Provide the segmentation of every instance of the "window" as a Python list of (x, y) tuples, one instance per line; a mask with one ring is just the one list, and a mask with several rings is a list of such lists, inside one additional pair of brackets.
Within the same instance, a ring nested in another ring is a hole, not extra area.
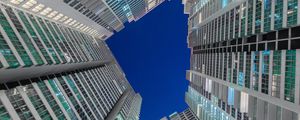
[[(19, 55), (23, 61), (25, 65), (25, 67), (29, 67), (29, 66), (33, 65), (33, 64), (29, 56), (25, 50), (25, 49), (22, 45), (18, 38), (14, 32), (12, 26), (11, 27), (7, 19), (2, 12), (1, 10), (0, 12), (0, 23), (8, 37), (15, 48)], [(19, 63), (17, 63), (15, 57), (12, 57), (13, 52), (9, 49), (6, 48), (2, 50), (2, 54), (7, 57), (6, 58), (11, 67), (15, 68), (15, 67), (19, 66)], [(6, 42), (3, 42), (4, 46), (8, 46)], [(11, 60), (13, 61), (10, 61)]]
[(275, 97), (279, 98), (280, 96), (280, 92), (281, 76), (281, 51), (274, 51), (273, 54), (273, 63), (272, 68), (273, 66), (272, 81), (272, 90), (271, 88), (272, 92), (271, 94), (274, 98)]
[(297, 24), (297, 18), (298, 0), (288, 0), (287, 6), (288, 8), (286, 15), (287, 13), (287, 26), (293, 26)]
[(63, 113), (58, 104), (55, 100), (51, 93), (44, 82), (42, 81), (38, 82), (37, 83), (37, 84), (39, 88), (43, 94), (47, 101), (50, 106), (58, 119), (66, 119)]
[(254, 90), (258, 91), (258, 87), (259, 75), (259, 60), (260, 62), (259, 52), (257, 51), (258, 52), (254, 52), (253, 55), (252, 64), (253, 62), (252, 71), (252, 85)]
[(262, 53), (263, 57), (263, 61), (261, 66), (262, 68), (261, 67), (262, 71), (262, 77), (261, 92), (267, 94), (268, 94), (269, 82), (269, 65), (270, 55), (270, 51), (263, 51)]
[(255, 13), (256, 11), (255, 18), (255, 33), (260, 33), (261, 31), (261, 22), (262, 10), (261, 12), (262, 6), (262, 0), (256, 0), (256, 6)]
[(271, 1), (273, 0), (264, 0), (264, 32), (269, 32), (271, 28), (271, 17), (272, 17), (271, 13), (272, 9), (271, 11), (272, 5), (272, 3), (275, 3)]
[(295, 74), (296, 74), (295, 72), (296, 68), (295, 70), (296, 64), (296, 51), (294, 50), (290, 50), (286, 51), (286, 61), (285, 70), (286, 68), (285, 73), (285, 83), (284, 87), (285, 85), (284, 94), (284, 99), (291, 102), (294, 102), (295, 96)]
[(248, 36), (253, 34), (252, 31), (253, 27), (252, 29), (253, 23), (253, 0), (248, 0), (248, 17), (247, 24), (248, 24), (247, 28), (248, 26), (247, 30), (247, 34)]
[(283, 0), (277, 0), (273, 2), (275, 5), (274, 21), (274, 28), (277, 30), (281, 28), (282, 28), (283, 16)]

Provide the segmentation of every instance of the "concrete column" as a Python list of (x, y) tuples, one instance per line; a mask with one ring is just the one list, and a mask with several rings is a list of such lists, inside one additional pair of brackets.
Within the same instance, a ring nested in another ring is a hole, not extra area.
[(262, 51), (259, 51), (259, 69), (258, 67), (259, 71), (258, 85), (258, 91), (261, 92), (262, 86), (262, 70), (263, 56)]
[(271, 3), (271, 23), (270, 30), (274, 30), (275, 16), (275, 4), (276, 0), (272, 0)]
[(5, 93), (5, 90), (0, 90), (0, 99), (5, 108), (10, 116), (13, 120), (20, 120), (20, 119), (12, 104), (11, 104), (9, 99), (8, 98)]
[(285, 81), (285, 70), (286, 56), (286, 50), (282, 50), (281, 53), (282, 51), (281, 56), (281, 75), (280, 90), (280, 99), (283, 100), (284, 100), (284, 95)]
[(287, 4), (288, 0), (283, 0), (283, 22), (282, 26), (283, 24), (283, 28), (287, 27), (287, 12), (288, 4), (287, 6), (288, 2)]
[(273, 77), (272, 79), (273, 73), (273, 53), (275, 52), (271, 51), (270, 50), (270, 54), (269, 59), (270, 57), (269, 62), (269, 74), (268, 72), (269, 76), (268, 87), (268, 91), (269, 95), (272, 95), (272, 85)]

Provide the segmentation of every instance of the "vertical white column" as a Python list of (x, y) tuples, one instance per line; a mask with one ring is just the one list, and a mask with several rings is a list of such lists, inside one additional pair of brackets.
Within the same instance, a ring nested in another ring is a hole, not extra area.
[(250, 89), (253, 90), (254, 89), (253, 86), (253, 70), (254, 60), (253, 62), (254, 56), (254, 52), (252, 51), (250, 52), (251, 56), (251, 60), (250, 58), (251, 63), (250, 76)]
[(253, 12), (252, 16), (253, 14), (252, 21), (252, 34), (256, 33), (255, 32), (255, 25), (256, 11), (256, 0), (253, 0)]
[(283, 0), (283, 25), (282, 23), (283, 27), (283, 28), (287, 27), (287, 10), (288, 4), (287, 6), (288, 2), (287, 4), (288, 0)]
[(239, 25), (238, 32), (238, 36), (241, 37), (241, 27), (242, 29), (241, 24), (241, 20), (243, 19), (241, 19), (244, 13), (243, 14), (243, 9), (244, 5), (243, 2), (240, 6), (239, 11)]
[(20, 86), (16, 87), (16, 88), (20, 94), (27, 106), (30, 111), (35, 119), (40, 120), (41, 120), (41, 119), (38, 113), (31, 102), (26, 93), (26, 88), (22, 86)]
[(273, 0), (271, 2), (271, 23), (270, 30), (274, 30), (275, 16), (275, 5), (276, 3), (275, 2), (277, 1)]
[(262, 70), (263, 56), (262, 51), (259, 51), (259, 69), (258, 67), (259, 71), (258, 85), (258, 91), (261, 92), (262, 86)]
[(6, 95), (4, 90), (0, 90), (0, 99), (8, 113), (13, 120), (20, 120), (20, 119), (12, 104), (10, 102), (7, 96)]
[(235, 75), (236, 79), (236, 84), (238, 84), (239, 80), (239, 73), (240, 69), (239, 71), (240, 61), (240, 57), (241, 53), (240, 52), (236, 52), (236, 57), (237, 55), (236, 59), (237, 58), (235, 61), (236, 65), (235, 64), (236, 70), (236, 77)]
[(286, 50), (282, 50), (281, 53), (282, 51), (281, 56), (282, 54), (281, 59), (281, 75), (280, 90), (280, 99), (283, 100), (284, 100), (284, 95), (285, 81), (285, 69), (286, 55)]
[(243, 87), (245, 87), (245, 81), (246, 75), (246, 71), (247, 63), (246, 65), (247, 59), (247, 52), (243, 52), (244, 57), (243, 60), (244, 58), (243, 64), (244, 68), (243, 66), (243, 74), (244, 72), (243, 80), (244, 78), (243, 83)]
[(247, 35), (248, 31), (248, 9), (249, 5), (248, 1), (246, 1), (246, 5), (245, 8), (246, 6), (245, 10), (246, 8), (246, 13), (243, 14), (247, 14), (245, 16), (245, 35)]
[(272, 80), (273, 72), (273, 55), (274, 57), (273, 53), (275, 52), (271, 51), (270, 50), (269, 63), (269, 74), (268, 72), (269, 76), (268, 80), (269, 78), (268, 85), (268, 91), (269, 95), (272, 95), (272, 84), (273, 78)]

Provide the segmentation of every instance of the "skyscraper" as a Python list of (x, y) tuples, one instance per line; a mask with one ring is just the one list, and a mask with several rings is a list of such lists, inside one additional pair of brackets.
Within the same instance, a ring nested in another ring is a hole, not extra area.
[(187, 109), (180, 113), (174, 112), (173, 114), (169, 115), (168, 119), (167, 117), (164, 117), (160, 120), (198, 120), (198, 118), (190, 108)]
[[(78, 119), (89, 120), (102, 120), (127, 119), (138, 120), (142, 100), (141, 96), (134, 91), (104, 40), (110, 37), (114, 31), (120, 31), (123, 27), (125, 22), (139, 19), (143, 15), (150, 11), (148, 1), (138, 1), (136, 2), (128, 0), (20, 0), (0, 0), (0, 109), (0, 120), (25, 120), (29, 119), (46, 120), (50, 119), (59, 120), (63, 119), (74, 120)], [(158, 5), (162, 2), (157, 0), (154, 7)], [(144, 11), (137, 10), (142, 8)]]
[(185, 7), (185, 13), (189, 14), (188, 46), (191, 48), (191, 66), (187, 73), (187, 78), (190, 83), (185, 99), (189, 106), (201, 120), (215, 119), (226, 120), (300, 120), (300, 98), (300, 39), (299, 41), (300, 33), (300, 10), (299, 12), (300, 1), (296, 0), (192, 0), (182, 0)]

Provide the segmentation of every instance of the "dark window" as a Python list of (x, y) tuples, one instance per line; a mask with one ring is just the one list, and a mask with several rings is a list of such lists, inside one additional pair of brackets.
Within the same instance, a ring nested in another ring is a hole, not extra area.
[(29, 80), (22, 80), (20, 81), (21, 85), (26, 85), (31, 84), (31, 81)]
[(228, 47), (227, 50), (227, 52), (231, 52), (231, 47)]
[(242, 44), (243, 40), (244, 39), (240, 38), (238, 40), (238, 44)]
[(284, 39), (289, 37), (289, 30), (287, 29), (282, 30), (278, 31), (278, 39)]
[(275, 40), (276, 38), (276, 32), (270, 32), (264, 35), (263, 36), (263, 40), (261, 41)]
[(267, 44), (267, 49), (270, 50), (275, 50), (275, 47), (276, 43), (275, 42), (271, 42)]
[(223, 48), (223, 52), (226, 52), (226, 48)]
[(222, 46), (227, 46), (227, 41), (224, 41), (222, 44)]
[(251, 46), (250, 44), (250, 50), (252, 51), (256, 51), (256, 44), (252, 44)]
[(231, 43), (230, 41), (231, 45), (236, 45), (236, 39), (232, 39), (234, 40), (231, 40)]
[(7, 89), (5, 85), (4, 84), (0, 84), (0, 90), (6, 90)]
[(248, 45), (244, 45), (243, 47), (243, 51), (248, 51), (249, 49), (248, 50), (249, 46)]
[(297, 40), (292, 40), (291, 43), (291, 49), (300, 49), (300, 39), (295, 39)]
[(248, 38), (247, 39), (247, 43), (251, 43), (256, 42), (256, 35), (252, 36)]
[(265, 49), (265, 43), (261, 43), (259, 44), (258, 45), (258, 50), (260, 51), (264, 51)]
[(279, 41), (278, 44), (278, 50), (284, 50), (288, 49), (288, 41), (286, 40), (284, 41)]
[(14, 88), (20, 85), (19, 84), (18, 82), (9, 82), (11, 83), (6, 83), (7, 87), (10, 89)]
[(238, 52), (242, 52), (242, 46), (238, 46)]
[(291, 36), (294, 37), (300, 37), (300, 26), (296, 27), (295, 27), (291, 29)]
[(234, 47), (236, 46), (232, 47), (232, 52), (236, 52), (236, 47)]

